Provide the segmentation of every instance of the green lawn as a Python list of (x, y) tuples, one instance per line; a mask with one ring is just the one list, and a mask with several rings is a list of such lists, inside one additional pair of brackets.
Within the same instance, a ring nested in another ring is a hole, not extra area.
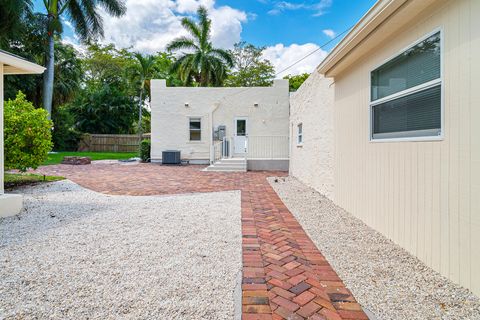
[(47, 160), (42, 165), (47, 165), (58, 164), (62, 161), (64, 156), (84, 156), (89, 157), (93, 160), (116, 160), (127, 159), (138, 156), (137, 152), (130, 153), (100, 152), (60, 152), (53, 154), (49, 154)]
[(7, 190), (16, 188), (20, 186), (30, 185), (39, 183), (57, 181), (65, 179), (64, 177), (58, 176), (46, 176), (37, 174), (25, 173), (5, 173), (4, 177), (5, 179), (5, 188)]

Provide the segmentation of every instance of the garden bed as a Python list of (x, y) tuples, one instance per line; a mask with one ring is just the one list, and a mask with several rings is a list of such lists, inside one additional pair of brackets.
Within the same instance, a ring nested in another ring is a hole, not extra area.
[(42, 165), (49, 165), (60, 164), (65, 156), (88, 157), (93, 161), (100, 160), (124, 160), (135, 157), (138, 157), (138, 152), (58, 152), (54, 153), (49, 153), (47, 160)]
[(53, 176), (37, 174), (27, 173), (5, 173), (5, 179), (4, 184), (6, 190), (12, 190), (22, 186), (33, 185), (37, 184), (42, 183), (57, 181), (65, 179), (64, 177), (58, 176)]

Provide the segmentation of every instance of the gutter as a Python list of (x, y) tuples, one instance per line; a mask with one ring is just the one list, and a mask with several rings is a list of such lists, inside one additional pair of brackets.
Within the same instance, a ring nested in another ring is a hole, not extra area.
[(218, 108), (220, 106), (220, 102), (215, 102), (217, 103), (214, 103), (213, 107), (209, 114), (210, 134), (210, 147), (209, 145), (210, 151), (210, 163), (213, 164), (214, 160), (214, 149), (213, 147), (214, 143), (213, 136), (214, 132), (213, 121), (213, 116), (215, 112)]

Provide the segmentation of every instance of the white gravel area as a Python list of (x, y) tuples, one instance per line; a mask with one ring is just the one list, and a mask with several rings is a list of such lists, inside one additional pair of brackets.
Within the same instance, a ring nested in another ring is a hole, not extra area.
[(336, 271), (360, 303), (374, 314), (376, 318), (384, 320), (391, 319), (422, 319), (463, 319), (476, 320), (480, 319), (480, 300), (468, 290), (456, 285), (427, 266), (394, 243), (333, 203), (333, 202), (294, 178), (288, 178), (271, 178), (269, 181), (280, 197)]
[(19, 216), (0, 219), (0, 319), (233, 319), (236, 306), (234, 293), (241, 268), (241, 211), (239, 191), (155, 197), (108, 196), (84, 189), (69, 180), (23, 189), (25, 208)]

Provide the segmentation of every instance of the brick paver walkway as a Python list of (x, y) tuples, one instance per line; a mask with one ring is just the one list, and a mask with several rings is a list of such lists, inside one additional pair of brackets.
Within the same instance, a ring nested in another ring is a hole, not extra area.
[(172, 167), (150, 164), (130, 165), (108, 164), (96, 164), (84, 166), (74, 166), (60, 165), (43, 167), (38, 170), (44, 174), (62, 175), (87, 188), (107, 194), (136, 195), (151, 195), (238, 190), (242, 190), (242, 239), (243, 271), (242, 294), (243, 320), (286, 319), (368, 319), (350, 292), (289, 211), (266, 180), (267, 176), (282, 176), (286, 173), (258, 172), (236, 173), (202, 172), (200, 166)]

